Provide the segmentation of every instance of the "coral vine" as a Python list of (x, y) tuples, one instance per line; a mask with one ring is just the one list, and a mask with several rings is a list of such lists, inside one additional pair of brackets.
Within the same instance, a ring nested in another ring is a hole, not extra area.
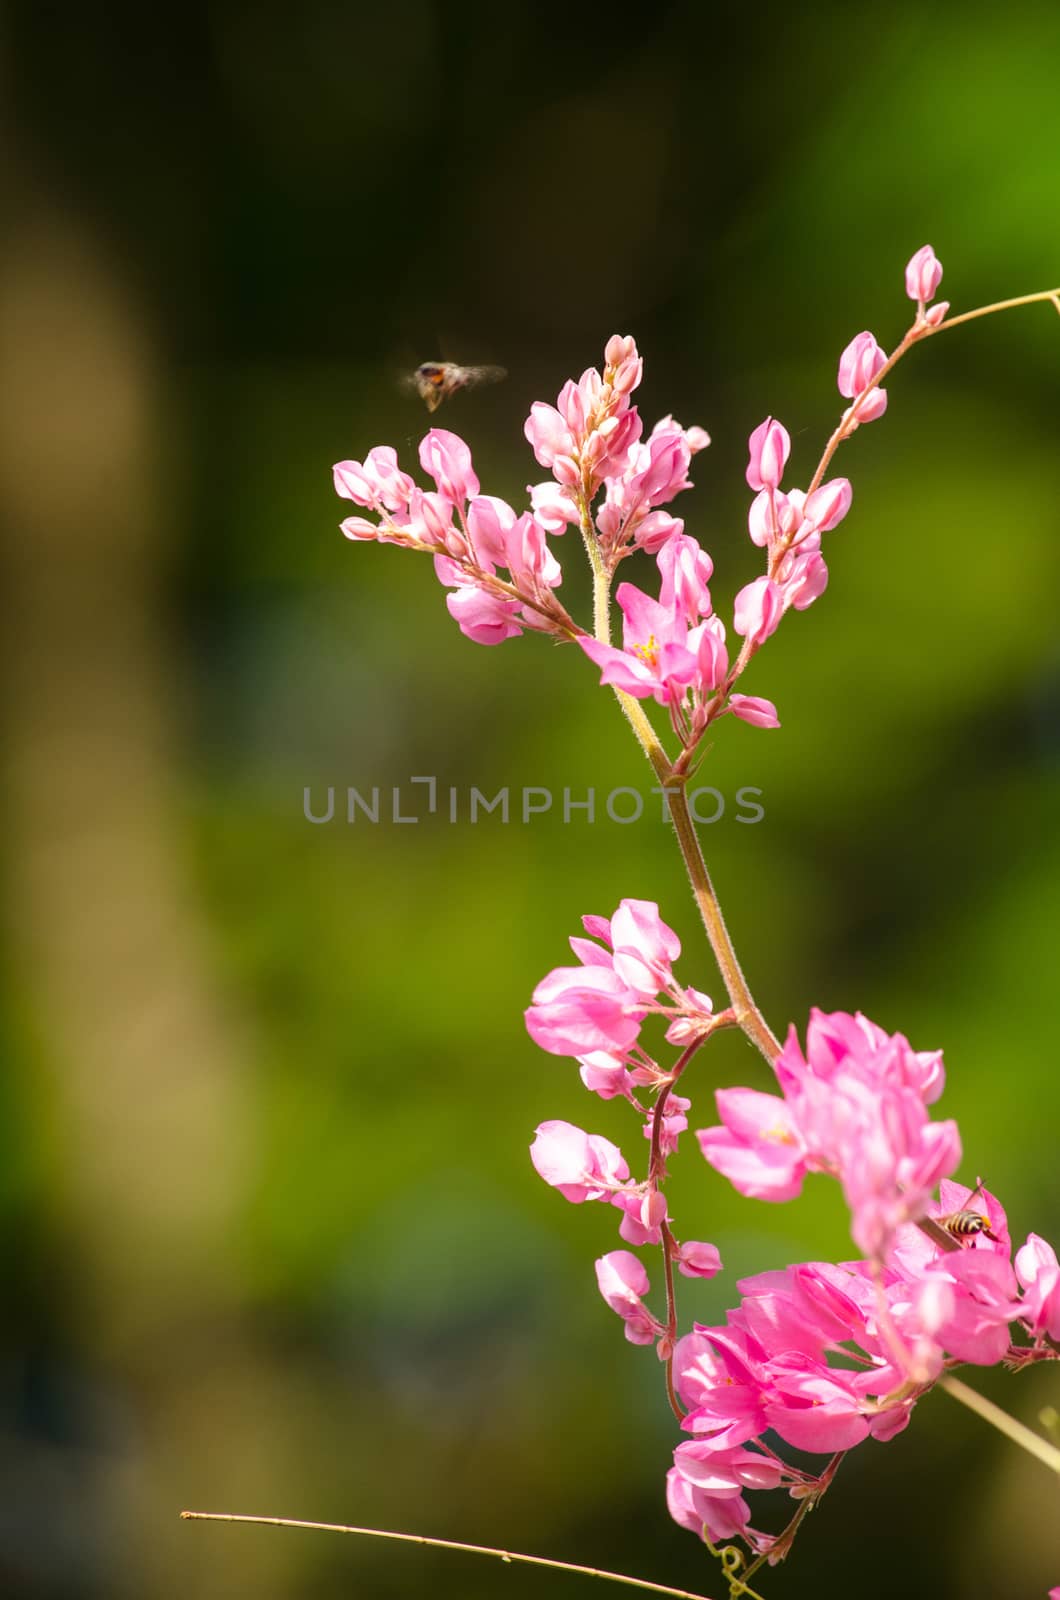
[[(653, 902), (625, 898), (611, 917), (589, 916), (571, 944), (578, 965), (555, 968), (535, 989), (526, 1027), (542, 1050), (576, 1060), (585, 1088), (604, 1099), (624, 1098), (640, 1121), (650, 1151), (640, 1179), (614, 1143), (559, 1120), (540, 1125), (531, 1152), (536, 1172), (568, 1200), (614, 1205), (625, 1245), (662, 1249), (666, 1315), (648, 1308), (649, 1273), (629, 1248), (615, 1249), (595, 1263), (599, 1290), (633, 1344), (655, 1346), (685, 1441), (677, 1446), (666, 1484), (671, 1516), (711, 1544), (740, 1537), (753, 1555), (749, 1565), (722, 1553), (734, 1594), (763, 1562), (784, 1558), (805, 1512), (826, 1491), (844, 1453), (866, 1439), (889, 1440), (908, 1425), (916, 1403), (957, 1364), (1023, 1366), (1060, 1357), (1060, 1270), (1054, 1248), (1032, 1232), (1014, 1258), (1004, 1208), (988, 1190), (952, 1182), (962, 1154), (956, 1123), (929, 1115), (945, 1084), (941, 1052), (917, 1050), (859, 1014), (811, 1012), (803, 1045), (793, 1027), (782, 1046), (757, 1008), (735, 957), (697, 840), (684, 793), (710, 727), (728, 713), (762, 730), (780, 725), (774, 702), (736, 687), (790, 610), (804, 611), (826, 591), (825, 544), (853, 503), (849, 480), (826, 476), (838, 446), (887, 410), (886, 377), (914, 343), (982, 314), (1060, 295), (1054, 290), (948, 318), (948, 303), (933, 304), (943, 269), (928, 245), (905, 268), (914, 321), (889, 357), (869, 330), (855, 335), (839, 358), (837, 386), (848, 404), (806, 488), (782, 488), (792, 443), (782, 423), (769, 416), (749, 435), (749, 538), (764, 553), (764, 571), (736, 595), (730, 633), (712, 606), (712, 559), (666, 508), (690, 485), (691, 459), (711, 442), (706, 432), (663, 417), (646, 438), (634, 397), (644, 365), (631, 337), (610, 338), (602, 365), (565, 384), (553, 405), (534, 403), (524, 429), (538, 464), (552, 476), (530, 487), (528, 511), (481, 492), (468, 446), (453, 433), (431, 428), (418, 453), (434, 489), (420, 489), (388, 446), (334, 467), (336, 492), (365, 511), (342, 522), (345, 535), (432, 553), (451, 616), (472, 641), (494, 646), (529, 629), (576, 643), (616, 696), (664, 788), (689, 877), (728, 995), (723, 1009), (674, 975), (682, 947)], [(715, 1245), (677, 1239), (665, 1196), (667, 1168), (688, 1125), (691, 1101), (682, 1095), (693, 1059), (718, 1029), (743, 1029), (774, 1070), (778, 1093), (726, 1086), (715, 1093), (719, 1122), (695, 1132), (703, 1158), (744, 1196), (779, 1203), (797, 1198), (810, 1172), (836, 1178), (848, 1208), (857, 1258), (840, 1263), (810, 1262), (738, 1281), (740, 1302), (722, 1325), (679, 1332), (674, 1273), (712, 1278), (722, 1267)], [(594, 574), (595, 630), (582, 629), (555, 596), (563, 573), (548, 540), (577, 525)], [(622, 582), (614, 596), (624, 619), (621, 647), (610, 641), (610, 585), (621, 562), (636, 550), (655, 557), (657, 593)], [(799, 1508), (779, 1536), (752, 1528), (747, 1494), (786, 1486)], [(784, 1460), (768, 1439), (831, 1458), (818, 1473)], [(663, 1044), (678, 1055), (664, 1066), (641, 1039), (650, 1017), (664, 1020)], [(662, 706), (678, 749), (668, 754), (640, 702)]]

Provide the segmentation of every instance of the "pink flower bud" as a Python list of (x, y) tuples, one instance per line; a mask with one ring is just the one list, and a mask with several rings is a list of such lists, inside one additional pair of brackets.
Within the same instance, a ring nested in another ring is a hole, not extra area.
[(474, 642), (489, 646), (496, 645), (521, 633), (522, 627), (517, 618), (519, 607), (516, 601), (489, 595), (470, 585), (458, 588), (446, 598), (447, 609), (465, 635)]
[(658, 555), (667, 543), (682, 536), (684, 528), (684, 520), (672, 516), (661, 509), (653, 511), (635, 522), (634, 545), (648, 553)]
[(886, 362), (887, 357), (871, 333), (867, 330), (860, 333), (850, 342), (841, 355), (838, 373), (838, 387), (841, 394), (848, 398), (853, 398), (869, 388), (880, 369)]
[(886, 390), (879, 388), (872, 388), (864, 394), (857, 407), (856, 420), (858, 424), (870, 422), (876, 420), (884, 414), (887, 408), (888, 398)]
[(345, 519), (340, 525), (341, 530), (347, 539), (360, 540), (369, 540), (377, 538), (379, 531), (377, 525), (363, 518), (351, 516)]
[(535, 402), (524, 426), (524, 433), (534, 452), (535, 457), (541, 466), (551, 467), (557, 455), (569, 456), (574, 448), (574, 439), (564, 419), (555, 408), (543, 402)]
[(760, 547), (767, 547), (776, 535), (775, 515), (779, 515), (780, 509), (787, 499), (780, 493), (773, 494), (767, 489), (762, 489), (752, 503), (748, 517), (748, 528), (752, 542)]
[(676, 1259), (679, 1271), (686, 1277), (712, 1278), (722, 1269), (720, 1254), (716, 1246), (710, 1243), (695, 1241), (688, 1241), (681, 1246)]
[(749, 462), (746, 472), (746, 479), (751, 488), (758, 491), (764, 488), (777, 488), (790, 452), (790, 437), (782, 425), (770, 416), (749, 437)]
[(713, 570), (713, 564), (709, 555), (692, 536), (677, 533), (658, 551), (657, 562), (662, 579), (659, 598), (660, 604), (669, 609), (675, 609), (691, 624), (710, 614), (712, 607), (708, 586)]
[(452, 529), (452, 506), (450, 501), (439, 493), (424, 492), (417, 495), (414, 502), (415, 513), (428, 539), (437, 544), (445, 543)]
[(571, 488), (580, 485), (581, 473), (578, 464), (569, 454), (559, 454), (554, 457), (551, 463), (554, 476), (558, 484), (564, 487)]
[(565, 421), (574, 439), (579, 439), (585, 432), (587, 408), (580, 385), (569, 379), (564, 385), (558, 397), (557, 404), (558, 412)]
[(950, 302), (940, 302), (924, 312), (924, 322), (931, 327), (937, 327), (945, 319), (950, 307)]
[(718, 618), (711, 618), (689, 634), (689, 648), (695, 647), (697, 664), (697, 683), (702, 691), (712, 692), (723, 684), (728, 671), (728, 657), (724, 641), (724, 629)]
[(628, 1251), (620, 1250), (605, 1255), (595, 1263), (599, 1289), (606, 1303), (622, 1318), (626, 1325), (626, 1339), (635, 1344), (649, 1344), (662, 1331), (656, 1320), (641, 1301), (650, 1288), (647, 1272), (640, 1261)]
[(803, 510), (803, 516), (819, 533), (833, 530), (847, 514), (852, 500), (852, 487), (846, 478), (838, 478), (823, 485), (807, 498)]
[(622, 336), (615, 334), (610, 337), (605, 347), (605, 364), (610, 367), (617, 367), (631, 355), (636, 355), (636, 345), (632, 336)]
[(768, 577), (761, 577), (743, 588), (736, 597), (734, 609), (734, 630), (754, 645), (761, 645), (776, 629), (783, 615), (784, 607), (782, 594), (777, 585)]
[(797, 610), (804, 610), (825, 591), (828, 581), (828, 569), (818, 550), (808, 550), (796, 553), (789, 572), (785, 574), (782, 587), (785, 600)]
[(909, 298), (924, 305), (933, 299), (943, 275), (943, 269), (930, 245), (925, 245), (914, 254), (907, 265), (905, 272), (906, 291)]
[(472, 500), (467, 513), (467, 525), (479, 566), (486, 568), (509, 565), (507, 540), (516, 522), (516, 513), (503, 499), (488, 495), (479, 495)]
[(691, 456), (682, 432), (675, 430), (654, 434), (648, 441), (648, 463), (644, 470), (636, 474), (631, 483), (631, 493), (642, 495), (651, 506), (667, 503), (681, 490), (689, 486), (688, 473)]
[(336, 492), (339, 496), (366, 507), (370, 507), (378, 503), (378, 493), (377, 486), (358, 461), (348, 460), (336, 464), (333, 468), (333, 479)]
[(729, 699), (728, 707), (737, 717), (754, 726), (765, 728), (776, 728), (780, 726), (775, 706), (766, 699), (738, 694), (732, 694)]
[(570, 496), (552, 480), (539, 484), (526, 486), (535, 516), (548, 533), (563, 534), (567, 525), (578, 521), (578, 510)]
[(419, 456), (422, 469), (435, 479), (439, 493), (455, 505), (462, 505), (469, 499), (479, 493), (479, 481), (473, 470), (470, 450), (467, 444), (456, 435), (444, 429), (432, 428), (420, 443)]

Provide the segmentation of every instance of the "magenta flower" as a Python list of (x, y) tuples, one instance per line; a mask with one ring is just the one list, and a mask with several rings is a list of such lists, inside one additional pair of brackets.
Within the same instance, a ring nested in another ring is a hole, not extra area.
[(623, 1052), (635, 1042), (648, 1008), (642, 996), (628, 988), (610, 965), (556, 968), (535, 988), (532, 1005), (525, 1014), (529, 1034), (540, 1047), (552, 1054), (579, 1056), (592, 1052)]
[(715, 1495), (695, 1487), (676, 1465), (669, 1470), (666, 1481), (667, 1507), (673, 1519), (701, 1539), (705, 1537), (717, 1544), (744, 1533), (750, 1518), (750, 1510), (740, 1493)]
[(798, 1193), (806, 1171), (825, 1171), (839, 1178), (851, 1211), (853, 1238), (868, 1257), (887, 1259), (900, 1226), (927, 1213), (932, 1190), (960, 1161), (960, 1141), (954, 1122), (931, 1122), (924, 1107), (941, 1091), (942, 1071), (939, 1053), (914, 1053), (902, 1035), (889, 1036), (863, 1016), (811, 1013), (805, 1058), (793, 1029), (775, 1065), (783, 1099), (746, 1090), (720, 1090), (716, 1098), (723, 1126), (696, 1134), (705, 1158), (743, 1193), (765, 1199), (786, 1200)]
[(722, 1126), (697, 1131), (696, 1136), (705, 1159), (745, 1196), (775, 1201), (787, 1201), (799, 1195), (807, 1168), (805, 1149), (792, 1111), (782, 1098), (748, 1089), (718, 1089), (715, 1096)]
[(832, 1452), (853, 1447), (869, 1434), (869, 1422), (850, 1375), (797, 1351), (786, 1351), (771, 1357), (768, 1368), (770, 1383), (764, 1400), (768, 1424), (792, 1447), (813, 1452)]

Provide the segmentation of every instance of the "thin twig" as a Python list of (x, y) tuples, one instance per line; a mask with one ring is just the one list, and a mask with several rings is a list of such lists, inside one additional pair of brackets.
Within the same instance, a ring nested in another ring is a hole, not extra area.
[(1060, 1474), (1060, 1450), (984, 1396), (951, 1375), (944, 1375), (938, 1380), (939, 1386), (1033, 1456), (1040, 1460), (1055, 1473)]
[(252, 1515), (212, 1513), (185, 1510), (180, 1513), (181, 1519), (278, 1527), (364, 1536), (414, 1544), (425, 1547), (494, 1557), (507, 1564), (520, 1563), (616, 1582), (669, 1597), (673, 1600), (710, 1600), (702, 1595), (627, 1575), (578, 1564), (490, 1547), (402, 1532), (295, 1519)]

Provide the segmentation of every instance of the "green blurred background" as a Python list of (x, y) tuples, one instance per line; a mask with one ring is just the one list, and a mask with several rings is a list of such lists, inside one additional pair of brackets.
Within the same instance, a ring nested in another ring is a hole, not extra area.
[[(0, 479), (6, 684), (0, 1212), (8, 1270), (0, 1358), (0, 1592), (17, 1597), (250, 1597), (593, 1595), (591, 1583), (389, 1546), (178, 1523), (184, 1505), (391, 1526), (569, 1557), (721, 1595), (710, 1558), (666, 1517), (661, 1486), (675, 1435), (652, 1354), (629, 1348), (593, 1284), (592, 1258), (616, 1245), (614, 1212), (568, 1207), (535, 1178), (525, 1151), (538, 1121), (565, 1116), (639, 1148), (629, 1116), (584, 1095), (573, 1065), (534, 1051), (520, 1013), (584, 911), (610, 912), (623, 895), (657, 898), (684, 940), (683, 980), (720, 992), (662, 823), (307, 824), (302, 789), (389, 786), (431, 773), (445, 786), (649, 787), (637, 749), (585, 662), (532, 636), (488, 653), (457, 633), (426, 561), (341, 540), (330, 464), (391, 441), (411, 466), (426, 414), (392, 377), (429, 356), (504, 363), (505, 385), (457, 397), (436, 419), (469, 439), (485, 488), (515, 500), (541, 475), (521, 436), (528, 405), (598, 358), (611, 331), (634, 332), (647, 361), (642, 411), (706, 425), (715, 440), (677, 508), (714, 555), (722, 614), (759, 560), (746, 538), (745, 437), (771, 411), (792, 430), (792, 482), (804, 481), (838, 412), (837, 354), (864, 325), (890, 346), (908, 318), (901, 269), (925, 239), (938, 250), (956, 310), (1060, 280), (1060, 17), (1054, 5), (660, 5), (627, 23), (618, 11), (472, 2), (47, 6), (26, 2), (0, 11), (5, 239), (0, 258)], [(705, 845), (752, 986), (777, 1029), (815, 1005), (856, 1009), (948, 1056), (947, 1113), (961, 1120), (969, 1182), (980, 1172), (1008, 1206), (1013, 1235), (1058, 1233), (1055, 949), (1060, 931), (1057, 419), (1060, 323), (1038, 306), (932, 341), (897, 372), (888, 416), (843, 450), (855, 508), (831, 542), (828, 596), (774, 640), (746, 685), (778, 700), (780, 733), (724, 725), (703, 775), (731, 798)], [(1038, 1595), (1059, 1576), (1049, 1474), (938, 1394), (898, 1441), (856, 1452), (768, 1594)], [(720, 1244), (727, 1274), (681, 1292), (684, 1317), (720, 1317), (743, 1273), (851, 1251), (838, 1190), (819, 1181), (800, 1205), (773, 1208), (735, 1198), (689, 1146), (673, 1181), (680, 1230)], [(765, 1082), (747, 1047), (724, 1037), (693, 1092), (693, 1126), (710, 1120), (713, 1082)], [(1057, 1391), (1041, 1371), (972, 1377), (1031, 1423)], [(730, 800), (739, 785), (762, 787), (765, 821), (737, 826)], [(584, 616), (588, 594), (568, 535), (566, 601)]]

